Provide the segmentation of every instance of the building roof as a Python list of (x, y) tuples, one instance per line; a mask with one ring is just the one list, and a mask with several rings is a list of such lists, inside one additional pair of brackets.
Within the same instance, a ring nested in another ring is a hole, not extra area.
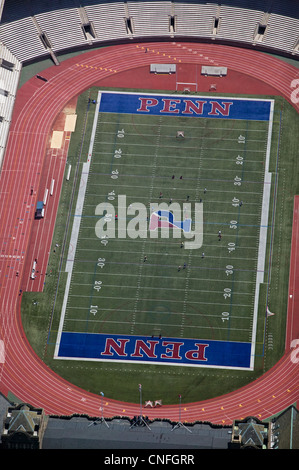
[(35, 426), (40, 424), (40, 416), (27, 405), (26, 404), (17, 409), (12, 409), (8, 413), (6, 420), (7, 428), (7, 433), (17, 432), (21, 431), (26, 432), (33, 435), (35, 430)]
[(197, 424), (190, 426), (179, 425), (175, 427), (168, 421), (156, 421), (150, 422), (148, 428), (146, 425), (140, 426), (133, 426), (128, 419), (120, 418), (104, 421), (99, 420), (94, 422), (84, 417), (73, 417), (70, 419), (61, 419), (50, 417), (45, 432), (43, 440), (43, 449), (160, 449), (227, 449), (231, 436), (230, 431), (232, 427), (225, 427), (219, 426), (213, 427), (208, 424)]
[(268, 426), (264, 423), (253, 417), (248, 417), (241, 421), (236, 421), (234, 428), (234, 436), (241, 436), (241, 441), (243, 446), (255, 446), (260, 448), (264, 447), (268, 439), (268, 435), (269, 431)]

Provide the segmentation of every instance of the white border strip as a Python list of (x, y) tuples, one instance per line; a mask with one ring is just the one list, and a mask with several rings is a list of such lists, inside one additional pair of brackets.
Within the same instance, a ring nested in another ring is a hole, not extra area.
[(255, 352), (256, 344), (256, 337), (258, 313), (259, 297), (260, 286), (264, 281), (264, 274), (266, 254), (267, 244), (267, 237), (269, 214), (271, 190), (271, 181), (272, 173), (269, 173), (270, 155), (271, 149), (274, 108), (274, 100), (270, 100), (271, 104), (269, 120), (267, 145), (265, 167), (264, 182), (260, 231), (259, 242), (258, 259), (257, 268), (256, 283), (254, 305), (254, 311), (252, 331), (252, 339), (251, 356), (250, 369), (254, 369)]
[(141, 364), (152, 365), (158, 365), (174, 367), (188, 367), (197, 368), (216, 369), (239, 370), (252, 370), (248, 367), (228, 366), (215, 365), (207, 364), (201, 363), (203, 364), (177, 363), (164, 362), (156, 361), (134, 360), (127, 359), (129, 360), (122, 359), (124, 360), (110, 359), (93, 358), (79, 357), (64, 357), (62, 356), (55, 359), (63, 360), (80, 361), (92, 362), (113, 363), (121, 364), (123, 363), (137, 366)]
[(66, 264), (65, 272), (68, 272), (63, 302), (60, 319), (54, 355), (54, 358), (58, 358), (59, 349), (63, 327), (71, 280), (77, 244), (82, 216), (86, 190), (90, 167), (98, 119), (101, 99), (101, 94), (99, 92), (95, 110), (93, 125), (88, 154), (88, 160), (83, 165), (78, 195), (72, 230), (68, 254)]

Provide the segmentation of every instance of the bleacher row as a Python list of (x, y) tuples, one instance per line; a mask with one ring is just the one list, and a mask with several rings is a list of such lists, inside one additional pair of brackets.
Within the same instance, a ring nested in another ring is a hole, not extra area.
[[(90, 45), (99, 45), (104, 42), (130, 39), (165, 38), (173, 39), (183, 37), (210, 40), (248, 45), (263, 45), (267, 50), (299, 57), (299, 3), (291, 0), (228, 0), (222, 2), (197, 0), (175, 1), (166, 1), (52, 0), (37, 1), (6, 0), (0, 27), (0, 36), (1, 58), (10, 57), (6, 60), (14, 63), (14, 70), (6, 70), (1, 67), (1, 88), (8, 92), (7, 96), (0, 95), (0, 152), (4, 148), (10, 120), (19, 75), (23, 63), (51, 55), (54, 62), (58, 63), (57, 54), (67, 49), (78, 48)], [(0, 169), (2, 159), (0, 153)]]

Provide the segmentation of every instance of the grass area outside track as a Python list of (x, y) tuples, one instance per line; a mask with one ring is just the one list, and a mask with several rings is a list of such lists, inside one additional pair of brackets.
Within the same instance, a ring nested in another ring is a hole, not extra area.
[[(121, 122), (116, 121), (106, 114), (100, 118), (97, 135), (100, 145), (93, 158), (81, 229), (67, 318), (68, 328), (112, 332), (116, 326), (126, 333), (161, 334), (177, 336), (242, 340), (251, 340), (252, 296), (257, 256), (257, 237), (261, 205), (261, 182), (265, 149), (265, 124), (208, 120), (184, 118), (180, 123), (169, 124), (157, 118), (146, 124), (129, 116), (121, 116)], [(280, 98), (276, 98), (270, 169), (273, 173), (270, 219), (271, 227), (268, 234), (267, 273), (261, 290), (255, 372), (178, 367), (58, 361), (52, 359), (63, 296), (65, 278), (64, 267), (82, 164), (86, 159), (94, 109), (87, 109), (88, 96), (95, 97), (97, 91), (93, 89), (79, 97), (77, 134), (73, 135), (68, 159), (78, 171), (72, 186), (64, 184), (53, 242), (61, 244), (61, 253), (51, 256), (50, 264), (53, 275), (47, 279), (44, 294), (25, 294), (22, 308), (25, 331), (34, 348), (47, 364), (71, 382), (97, 393), (100, 387), (109, 397), (130, 401), (138, 400), (136, 384), (141, 383), (149, 399), (162, 397), (164, 403), (175, 402), (178, 393), (184, 393), (184, 399), (190, 401), (204, 399), (231, 391), (252, 380), (277, 361), (283, 351), (287, 299), (288, 269), (292, 213), (292, 196), (296, 193), (295, 166), (296, 143), (291, 138), (296, 112)], [(204, 243), (202, 251), (186, 255), (180, 245), (180, 239), (113, 240), (115, 246), (109, 252), (109, 271), (105, 270), (104, 285), (106, 294), (100, 298), (105, 313), (90, 315), (90, 298), (95, 277), (97, 260), (103, 257), (103, 248), (94, 234), (94, 209), (114, 188), (107, 185), (107, 177), (116, 161), (111, 159), (119, 142), (104, 137), (117, 135), (117, 129), (129, 126), (131, 137), (127, 140), (125, 153), (130, 155), (130, 160), (122, 157), (117, 164), (124, 177), (121, 182), (124, 186), (128, 204), (137, 200), (146, 204), (158, 199), (161, 190), (167, 203), (171, 197), (183, 202), (188, 194), (191, 201), (202, 198), (204, 202)], [(252, 182), (243, 186), (237, 197), (231, 195), (232, 174), (238, 165), (231, 155), (241, 147), (236, 138), (243, 133), (247, 143), (243, 151)], [(175, 132), (183, 126), (192, 127), (196, 125), (191, 138), (176, 143)], [(225, 268), (233, 257), (233, 278), (228, 279)], [(265, 322), (265, 304), (276, 314)], [(237, 228), (227, 232), (231, 220), (238, 220)], [(143, 294), (138, 296), (138, 316), (134, 314), (137, 290)], [(229, 252), (228, 243), (237, 243), (238, 248)], [(142, 281), (137, 289), (135, 279), (141, 273)], [(222, 320), (221, 312), (229, 312), (229, 320)], [(217, 237), (218, 230), (222, 230), (223, 236), (220, 243)], [(185, 261), (189, 269), (177, 270)], [(139, 159), (140, 149), (146, 158)], [(149, 262), (142, 262), (145, 253)], [(141, 140), (136, 146), (136, 137)], [(99, 151), (100, 159), (95, 158)]]

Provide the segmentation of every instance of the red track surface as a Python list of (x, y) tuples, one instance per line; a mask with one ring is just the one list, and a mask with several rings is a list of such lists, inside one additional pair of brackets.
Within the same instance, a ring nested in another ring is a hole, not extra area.
[[(42, 290), (43, 278), (47, 266), (65, 161), (65, 151), (58, 157), (47, 150), (51, 131), (56, 119), (66, 104), (84, 90), (95, 84), (114, 86), (127, 86), (119, 79), (128, 75), (131, 88), (137, 83), (138, 71), (152, 63), (178, 63), (177, 77), (148, 76), (142, 83), (142, 88), (176, 89), (176, 81), (197, 82), (201, 91), (207, 91), (212, 82), (217, 82), (217, 92), (229, 91), (230, 74), (247, 80), (233, 88), (235, 92), (252, 93), (257, 84), (261, 93), (278, 94), (284, 96), (299, 112), (299, 104), (291, 102), (292, 82), (298, 75), (298, 70), (290, 65), (254, 51), (216, 45), (165, 43), (146, 44), (147, 54), (142, 45), (132, 44), (112, 47), (90, 52), (64, 62), (59, 67), (53, 66), (42, 73), (49, 81), (43, 83), (35, 77), (27, 82), (18, 93), (7, 149), (0, 180), (0, 212), (1, 218), (0, 241), (0, 337), (5, 347), (5, 360), (0, 366), (0, 389), (5, 395), (10, 391), (25, 402), (43, 408), (47, 414), (65, 414), (80, 413), (95, 416), (99, 415), (99, 397), (70, 384), (50, 370), (33, 352), (24, 334), (20, 318), (21, 288), (28, 290), (28, 276), (33, 258), (38, 257), (38, 265), (41, 276), (37, 279), (38, 287), (34, 284), (34, 290)], [(292, 297), (289, 307), (290, 314), (288, 323), (285, 355), (271, 370), (248, 386), (229, 394), (211, 400), (185, 404), (182, 410), (181, 420), (191, 422), (197, 420), (231, 424), (232, 420), (252, 415), (265, 419), (296, 402), (299, 396), (299, 362), (293, 359), (290, 341), (299, 337), (298, 284), (298, 221), (298, 203), (296, 199), (294, 219), (294, 240), (290, 278), (290, 290)], [(55, 195), (48, 201), (46, 219), (37, 227), (34, 221), (35, 202), (43, 196), (45, 185), (44, 177), (50, 181), (55, 177)], [(139, 404), (122, 403), (108, 398), (104, 408), (105, 416), (123, 415), (131, 417), (140, 413)], [(228, 67), (229, 75), (224, 79), (207, 79), (198, 74), (201, 65), (219, 65)], [(178, 405), (145, 410), (149, 418), (160, 417), (178, 420)], [(34, 195), (29, 196), (32, 185), (35, 190)], [(136, 69), (133, 74), (128, 73), (132, 69)]]

